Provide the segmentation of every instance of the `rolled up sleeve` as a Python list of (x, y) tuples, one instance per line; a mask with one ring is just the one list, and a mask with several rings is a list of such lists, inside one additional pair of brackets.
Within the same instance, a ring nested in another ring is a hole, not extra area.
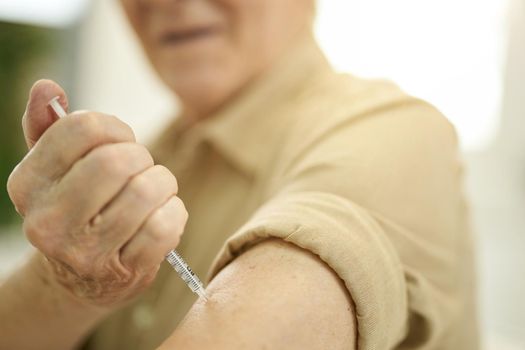
[[(303, 134), (293, 143), (295, 148), (282, 150), (290, 161), (284, 163), (271, 182), (273, 187), (268, 198), (246, 223), (227, 241), (212, 268), (212, 276), (249, 247), (269, 237), (280, 238), (312, 252), (330, 266), (344, 282), (355, 304), (358, 327), (358, 349), (387, 349), (395, 347), (409, 336), (411, 331), (423, 333), (410, 340), (415, 343), (431, 345), (442, 333), (457, 310), (452, 310), (446, 301), (458, 294), (454, 284), (456, 263), (461, 252), (457, 243), (460, 202), (459, 176), (455, 134), (449, 123), (433, 108), (421, 102), (416, 102), (355, 120), (350, 119), (320, 133)], [(416, 314), (420, 322), (418, 327), (411, 323)]]
[(384, 233), (364, 210), (346, 199), (329, 193), (317, 192), (304, 192), (289, 194), (272, 200), (259, 210), (256, 215), (233, 236), (229, 240), (214, 268), (214, 274), (249, 246), (269, 237), (277, 237), (313, 252), (331, 267), (344, 282), (355, 304), (360, 336), (358, 342), (361, 349), (376, 348), (388, 348), (388, 344), (395, 342), (405, 324), (407, 305), (402, 265)]

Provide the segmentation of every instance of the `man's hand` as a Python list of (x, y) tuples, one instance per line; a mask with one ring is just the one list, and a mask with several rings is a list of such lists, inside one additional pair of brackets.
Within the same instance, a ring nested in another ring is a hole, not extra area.
[(136, 295), (152, 281), (166, 253), (177, 246), (187, 218), (187, 213), (182, 202), (177, 196), (177, 181), (168, 169), (154, 164), (151, 156), (145, 147), (137, 143), (131, 128), (115, 117), (93, 112), (77, 112), (58, 120), (46, 103), (53, 97), (59, 94), (62, 105), (67, 108), (67, 101), (63, 90), (51, 81), (40, 81), (33, 87), (23, 121), (24, 133), (30, 151), (12, 173), (8, 182), (8, 192), (17, 210), (24, 219), (24, 230), (29, 240), (49, 260), (48, 276), (58, 287), (72, 293), (75, 299), (96, 306), (116, 306)]

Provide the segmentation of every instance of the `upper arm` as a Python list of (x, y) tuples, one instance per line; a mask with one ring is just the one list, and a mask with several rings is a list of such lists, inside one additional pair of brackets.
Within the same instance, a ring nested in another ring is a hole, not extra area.
[(183, 348), (189, 350), (212, 349), (327, 349), (354, 349), (356, 340), (356, 323), (352, 301), (342, 282), (334, 272), (315, 255), (292, 244), (276, 239), (272, 239), (261, 242), (247, 251), (227, 265), (213, 280), (207, 288), (209, 299), (206, 303), (201, 299), (192, 307), (184, 320), (170, 337), (160, 346), (163, 350)]
[[(218, 342), (217, 334), (236, 342), (238, 348), (280, 348), (267, 342), (278, 340), (288, 348), (321, 348), (341, 346), (355, 347), (356, 337), (363, 349), (394, 347), (407, 337), (423, 344), (435, 344), (447, 325), (456, 320), (447, 302), (461, 300), (461, 274), (458, 244), (467, 237), (460, 231), (461, 207), (460, 175), (455, 134), (447, 121), (433, 108), (425, 104), (411, 103), (375, 113), (369, 117), (336, 125), (331, 129), (313, 133), (301, 133), (299, 139), (290, 141), (297, 148), (284, 150), (293, 161), (284, 165), (274, 178), (272, 195), (228, 241), (212, 269), (213, 275), (220, 271), (210, 286), (217, 300), (206, 304), (196, 304), (181, 327), (166, 344), (198, 339), (201, 346), (213, 344), (213, 348), (237, 348), (232, 344)], [(262, 244), (238, 257), (247, 245), (269, 237), (277, 237), (304, 248), (293, 253), (294, 246), (288, 246), (286, 255), (279, 254), (279, 250)], [(320, 264), (317, 268), (307, 267), (306, 255)], [(351, 304), (349, 294), (356, 306), (345, 312)], [(346, 296), (346, 304), (336, 296)], [(328, 276), (338, 283), (330, 285)], [(410, 323), (416, 314), (417, 324)], [(290, 343), (290, 339), (307, 343)], [(290, 253), (293, 259), (283, 260)], [(258, 337), (262, 343), (252, 343)], [(345, 340), (345, 344), (331, 343)]]

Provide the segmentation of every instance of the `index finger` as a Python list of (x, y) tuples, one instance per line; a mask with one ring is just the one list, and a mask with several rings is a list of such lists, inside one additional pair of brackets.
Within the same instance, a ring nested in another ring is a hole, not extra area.
[(92, 112), (75, 112), (57, 121), (47, 129), (26, 157), (25, 166), (29, 166), (32, 172), (50, 180), (58, 179), (69, 170), (74, 163), (90, 151), (98, 146), (109, 143), (130, 142), (135, 142), (135, 136), (131, 128), (125, 123), (113, 116)]

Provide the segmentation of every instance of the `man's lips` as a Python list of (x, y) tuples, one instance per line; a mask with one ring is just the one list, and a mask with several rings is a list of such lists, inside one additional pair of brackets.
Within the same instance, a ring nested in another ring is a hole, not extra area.
[(160, 35), (160, 43), (164, 45), (169, 45), (189, 43), (197, 40), (206, 38), (211, 36), (217, 34), (218, 29), (214, 27), (201, 27), (199, 28), (167, 31)]

